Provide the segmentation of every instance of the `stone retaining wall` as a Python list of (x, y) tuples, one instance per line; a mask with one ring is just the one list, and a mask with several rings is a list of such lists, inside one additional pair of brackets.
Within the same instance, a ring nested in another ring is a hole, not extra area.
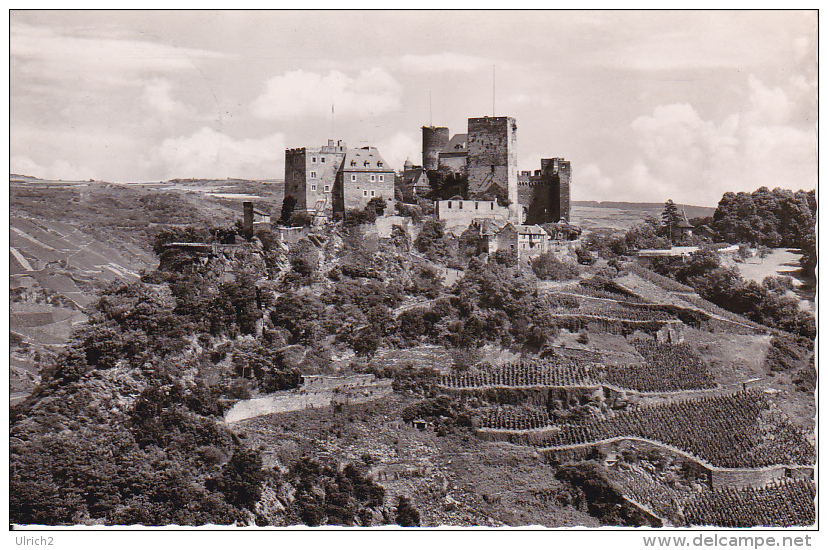
[(308, 408), (320, 408), (330, 406), (334, 404), (350, 404), (363, 403), (389, 396), (393, 391), (391, 379), (385, 379), (374, 381), (371, 374), (371, 381), (362, 385), (345, 385), (317, 390), (302, 389), (279, 392), (263, 397), (245, 400), (237, 403), (225, 414), (225, 422), (232, 423), (264, 415), (301, 410)]

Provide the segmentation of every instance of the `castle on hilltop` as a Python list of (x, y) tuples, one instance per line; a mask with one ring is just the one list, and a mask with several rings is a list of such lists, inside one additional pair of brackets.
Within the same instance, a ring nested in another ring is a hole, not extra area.
[[(457, 228), (467, 227), (477, 220), (485, 219), (516, 225), (568, 224), (570, 217), (571, 164), (563, 158), (542, 159), (540, 170), (519, 172), (517, 165), (517, 125), (514, 117), (481, 117), (468, 119), (467, 133), (451, 135), (448, 127), (422, 126), (422, 166), (415, 166), (407, 160), (400, 177), (403, 188), (419, 196), (438, 196), (435, 201), (436, 217)], [(388, 166), (376, 147), (349, 148), (343, 141), (330, 140), (323, 147), (287, 149), (285, 153), (285, 198), (295, 198), (295, 210), (311, 213), (317, 222), (329, 219), (336, 213), (363, 209), (373, 199), (380, 199), (393, 206), (395, 198), (395, 170)]]

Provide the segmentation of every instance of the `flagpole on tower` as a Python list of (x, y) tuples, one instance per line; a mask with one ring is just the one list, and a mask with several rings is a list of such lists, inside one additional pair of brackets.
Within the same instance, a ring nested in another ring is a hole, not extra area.
[(429, 94), (429, 127), (433, 126), (432, 115), (432, 93), (430, 89)]
[(495, 117), (495, 65), (493, 65), (492, 89), (492, 107), (493, 117)]

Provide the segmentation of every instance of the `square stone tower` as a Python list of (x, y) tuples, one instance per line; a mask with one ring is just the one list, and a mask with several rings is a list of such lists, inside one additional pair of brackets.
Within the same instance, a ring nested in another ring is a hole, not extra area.
[(469, 200), (501, 197), (501, 199), (508, 199), (511, 217), (518, 219), (519, 206), (518, 201), (518, 174), (516, 148), (516, 123), (514, 117), (484, 117), (468, 119), (468, 180)]
[(541, 171), (543, 178), (543, 183), (549, 186), (550, 202), (549, 209), (547, 215), (547, 221), (556, 223), (562, 219), (570, 222), (570, 201), (571, 167), (570, 161), (568, 161), (563, 158), (554, 158), (550, 159), (541, 159)]

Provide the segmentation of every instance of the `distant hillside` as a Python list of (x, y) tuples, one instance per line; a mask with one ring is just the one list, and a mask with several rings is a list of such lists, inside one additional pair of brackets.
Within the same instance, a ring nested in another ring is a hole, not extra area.
[[(630, 202), (598, 201), (573, 201), (571, 205), (576, 206), (599, 208), (612, 208), (624, 210), (647, 211), (651, 211), (660, 214), (664, 208), (664, 203)], [(712, 216), (717, 207), (709, 207), (681, 204), (677, 204), (679, 211), (684, 210), (688, 218)]]

